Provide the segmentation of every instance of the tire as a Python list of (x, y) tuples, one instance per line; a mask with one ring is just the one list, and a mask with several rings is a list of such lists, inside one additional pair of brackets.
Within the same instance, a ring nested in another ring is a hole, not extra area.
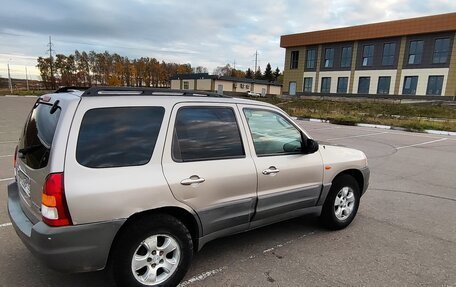
[[(193, 242), (190, 233), (184, 224), (172, 216), (166, 215), (152, 215), (140, 219), (132, 223), (125, 229), (121, 233), (113, 248), (112, 254), (111, 269), (117, 286), (127, 287), (134, 286), (177, 286), (186, 273), (190, 265), (193, 255)], [(152, 277), (146, 279), (149, 273)]]
[(360, 201), (360, 191), (358, 183), (352, 175), (344, 174), (335, 178), (325, 201), (320, 218), (323, 225), (332, 230), (337, 230), (345, 228), (352, 222), (356, 215)]

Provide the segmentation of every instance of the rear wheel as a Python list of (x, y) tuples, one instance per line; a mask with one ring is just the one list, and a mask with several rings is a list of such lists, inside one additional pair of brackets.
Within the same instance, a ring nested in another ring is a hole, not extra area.
[(345, 228), (351, 223), (356, 215), (359, 206), (360, 198), (360, 193), (357, 181), (350, 175), (345, 174), (337, 177), (334, 181), (324, 204), (321, 216), (322, 223), (328, 228), (336, 230)]
[(154, 215), (149, 217), (143, 218), (135, 222), (124, 230), (118, 240), (113, 251), (112, 264), (112, 269), (114, 273), (114, 278), (118, 286), (176, 286), (181, 281), (188, 269), (193, 255), (193, 245), (191, 236), (185, 225), (175, 218), (167, 215)]

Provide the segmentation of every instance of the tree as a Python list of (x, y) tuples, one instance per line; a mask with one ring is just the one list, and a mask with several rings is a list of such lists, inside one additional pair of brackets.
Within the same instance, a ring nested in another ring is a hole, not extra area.
[(231, 76), (232, 72), (232, 68), (231, 68), (230, 64), (226, 64), (225, 66), (219, 66), (215, 68), (213, 74), (219, 76)]
[(198, 66), (192, 70), (194, 71), (192, 72), (197, 73), (208, 73), (208, 69), (206, 67), (200, 66)]
[(265, 70), (263, 77), (263, 79), (269, 81), (273, 81), (273, 76), (272, 69), (270, 63), (268, 63)]
[(255, 70), (254, 79), (261, 80), (263, 76), (262, 75), (261, 69), (259, 65), (256, 72)]
[(253, 77), (253, 73), (251, 69), (249, 68), (248, 68), (245, 74), (245, 78), (247, 78), (252, 79)]
[(279, 77), (281, 74), (279, 68), (277, 67), (274, 72), (273, 74), (274, 80), (275, 81), (277, 81)]

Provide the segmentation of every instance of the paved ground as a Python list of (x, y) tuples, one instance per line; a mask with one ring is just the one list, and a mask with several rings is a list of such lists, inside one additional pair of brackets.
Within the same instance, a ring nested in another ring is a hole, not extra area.
[[(336, 232), (329, 232), (319, 227), (315, 218), (308, 217), (300, 218), (246, 233), (217, 240), (208, 244), (196, 257), (182, 286), (456, 286), (456, 137), (449, 137), (375, 129), (306, 122), (300, 122), (314, 138), (362, 150), (368, 155), (372, 175), (370, 188), (362, 200), (358, 216), (349, 228)], [(26, 115), (34, 100), (30, 98), (10, 98), (0, 97), (0, 271), (0, 286), (103, 286), (108, 285), (103, 272), (73, 275), (60, 274), (50, 270), (34, 259), (15, 234), (6, 213), (6, 179), (12, 177), (12, 154)]]

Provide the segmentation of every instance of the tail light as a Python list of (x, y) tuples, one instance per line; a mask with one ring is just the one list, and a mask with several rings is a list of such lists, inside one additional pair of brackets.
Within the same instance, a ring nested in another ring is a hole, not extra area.
[(66, 202), (64, 188), (64, 178), (63, 173), (52, 173), (47, 176), (44, 186), (42, 196), (42, 201), (41, 210), (43, 222), (50, 226), (56, 227), (59, 226), (65, 226), (72, 225), (72, 223), (68, 207)]

